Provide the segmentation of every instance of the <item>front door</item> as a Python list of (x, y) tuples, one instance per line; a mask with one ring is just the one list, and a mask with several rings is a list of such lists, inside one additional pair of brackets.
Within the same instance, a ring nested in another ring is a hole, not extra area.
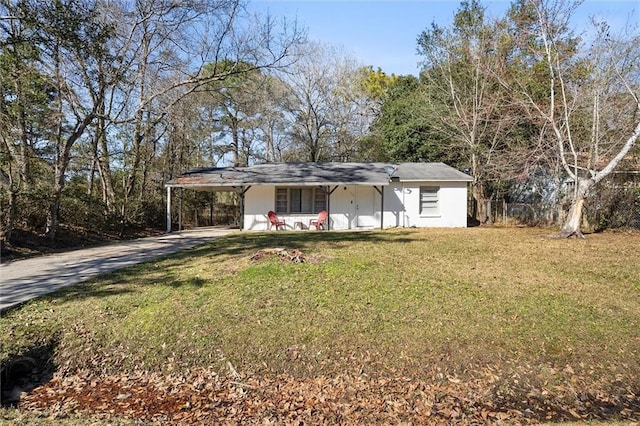
[(369, 186), (356, 186), (355, 194), (356, 216), (356, 227), (376, 227), (377, 225), (375, 214), (375, 194), (376, 192), (374, 188)]

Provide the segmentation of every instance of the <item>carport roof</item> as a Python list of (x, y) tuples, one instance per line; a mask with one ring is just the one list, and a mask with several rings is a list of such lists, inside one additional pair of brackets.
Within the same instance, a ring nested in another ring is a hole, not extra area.
[(391, 180), (398, 181), (472, 181), (471, 177), (453, 168), (442, 163), (332, 163), (267, 163), (244, 167), (206, 168), (194, 169), (168, 182), (166, 186), (170, 187), (213, 188), (220, 190), (231, 190), (238, 187), (258, 185), (298, 186), (365, 185), (376, 186), (387, 186)]

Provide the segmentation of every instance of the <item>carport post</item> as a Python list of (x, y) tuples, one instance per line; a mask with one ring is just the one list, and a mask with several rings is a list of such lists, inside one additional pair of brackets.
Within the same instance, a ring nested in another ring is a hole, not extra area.
[(239, 196), (240, 200), (239, 199), (240, 205), (240, 220), (239, 227), (240, 225), (240, 230), (243, 230), (244, 226), (244, 207), (245, 195), (247, 191), (251, 188), (251, 185), (247, 186), (242, 186), (238, 187), (234, 186), (232, 187)]
[(381, 206), (380, 225), (380, 229), (384, 229), (383, 225), (384, 221), (384, 187), (380, 185), (380, 188), (374, 185), (373, 188), (380, 194), (381, 198)]
[(384, 228), (384, 212), (385, 214), (384, 205), (384, 188), (385, 187), (381, 186), (381, 192), (380, 190), (381, 198), (381, 210), (380, 229), (383, 230)]
[(166, 232), (169, 233), (171, 232), (171, 187), (167, 185), (167, 199), (166, 220)]
[(337, 184), (332, 190), (328, 185), (326, 189), (327, 197), (327, 208), (328, 212), (327, 225), (327, 230), (331, 230), (331, 209), (330, 205), (331, 205), (330, 201), (330, 197), (339, 186)]

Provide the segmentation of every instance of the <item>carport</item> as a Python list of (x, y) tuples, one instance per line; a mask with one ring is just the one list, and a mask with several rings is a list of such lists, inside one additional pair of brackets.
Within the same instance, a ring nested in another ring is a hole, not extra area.
[[(384, 186), (389, 184), (391, 168), (380, 167), (380, 163), (363, 163), (369, 166), (364, 168), (362, 163), (269, 163), (245, 167), (205, 168), (194, 169), (166, 183), (167, 194), (166, 227), (167, 232), (172, 232), (172, 190), (176, 188), (215, 192), (234, 192), (239, 196), (241, 224), (244, 223), (245, 209), (245, 196), (252, 187), (305, 188), (317, 188), (326, 194), (326, 209), (331, 218), (331, 196), (340, 186), (353, 185), (372, 187), (381, 197), (380, 211), (383, 211), (384, 201)], [(263, 211), (275, 210), (274, 200), (265, 199)], [(384, 227), (383, 215), (380, 215), (379, 226)]]

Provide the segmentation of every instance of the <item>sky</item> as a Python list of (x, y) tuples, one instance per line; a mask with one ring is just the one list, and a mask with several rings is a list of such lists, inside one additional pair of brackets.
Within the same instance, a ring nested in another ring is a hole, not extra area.
[[(298, 23), (307, 29), (309, 39), (329, 43), (340, 47), (354, 56), (363, 65), (371, 65), (375, 69), (379, 68), (387, 74), (405, 75), (409, 74), (418, 75), (420, 59), (416, 52), (418, 35), (434, 22), (443, 27), (448, 26), (461, 3), (456, 0), (263, 0), (250, 0), (250, 8), (259, 12), (268, 12), (274, 17), (285, 17), (289, 19), (297, 19)], [(603, 17), (614, 28), (622, 26), (628, 21), (635, 26), (637, 32), (640, 28), (640, 0), (587, 0), (576, 10), (575, 19), (577, 32), (585, 28), (590, 16)], [(485, 0), (480, 2), (486, 6), (489, 16), (497, 17), (502, 16), (511, 3), (505, 0)]]

